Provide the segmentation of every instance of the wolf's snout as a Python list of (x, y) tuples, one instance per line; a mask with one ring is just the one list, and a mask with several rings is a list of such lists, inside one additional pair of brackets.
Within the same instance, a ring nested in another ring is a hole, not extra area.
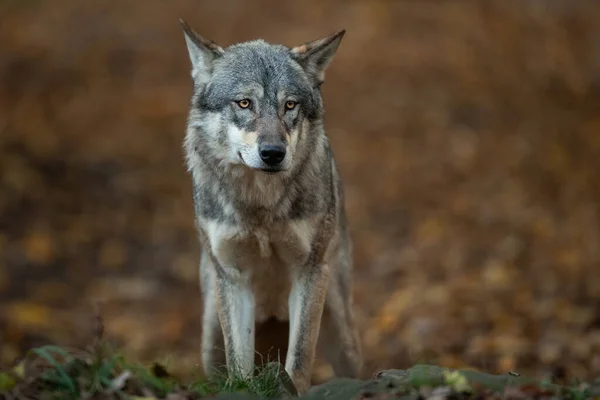
[(286, 153), (286, 148), (281, 145), (260, 145), (259, 148), (259, 153), (262, 160), (267, 164), (271, 166), (274, 166), (282, 162), (285, 157)]

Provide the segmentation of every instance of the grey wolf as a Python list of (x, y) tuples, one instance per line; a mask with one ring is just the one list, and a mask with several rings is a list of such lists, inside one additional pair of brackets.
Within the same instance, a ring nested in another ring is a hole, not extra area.
[(201, 355), (204, 371), (208, 375), (224, 367), (237, 373), (251, 374), (255, 367), (255, 334), (270, 320), (287, 321), (289, 329), (284, 367), (300, 394), (309, 389), (316, 348), (321, 349), (337, 376), (357, 377), (363, 364), (360, 344), (353, 313), (351, 292), (352, 248), (345, 212), (343, 186), (323, 125), (324, 108), (320, 88), (329, 65), (345, 32), (340, 30), (327, 37), (292, 48), (256, 40), (235, 44), (225, 48), (201, 36), (180, 19), (190, 59), (193, 86), (184, 145), (187, 166), (192, 178), (195, 221), (203, 251), (200, 262), (201, 289), (204, 301)]

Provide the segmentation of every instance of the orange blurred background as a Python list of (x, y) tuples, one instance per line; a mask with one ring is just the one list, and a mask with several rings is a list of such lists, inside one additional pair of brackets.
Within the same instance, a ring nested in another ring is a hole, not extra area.
[[(499, 372), (516, 371), (540, 377), (563, 366), (575, 377), (586, 379), (600, 375), (600, 5), (595, 1), (492, 0), (479, 2), (359, 0), (260, 1), (7, 0), (0, 3), (0, 362), (8, 364), (32, 346), (48, 343), (81, 346), (92, 340), (93, 302), (101, 301), (107, 337), (119, 344), (129, 356), (145, 361), (160, 358), (175, 372), (188, 373), (199, 363), (201, 301), (198, 286), (199, 247), (193, 223), (190, 179), (183, 164), (182, 142), (191, 87), (189, 60), (178, 18), (183, 16), (197, 31), (222, 45), (257, 38), (293, 46), (343, 28), (348, 30), (324, 83), (327, 127), (346, 186), (348, 212), (355, 244), (355, 304), (366, 356), (365, 377), (382, 368), (400, 368), (421, 362)], [(316, 373), (322, 379), (332, 372), (320, 363)]]

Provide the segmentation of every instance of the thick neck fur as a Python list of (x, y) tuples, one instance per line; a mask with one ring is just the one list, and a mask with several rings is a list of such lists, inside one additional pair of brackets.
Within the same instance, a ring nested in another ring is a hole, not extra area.
[(321, 211), (328, 205), (323, 202), (328, 197), (322, 195), (330, 191), (331, 178), (328, 172), (331, 164), (328, 141), (320, 121), (305, 131), (305, 139), (299, 144), (293, 166), (290, 170), (271, 174), (252, 169), (245, 165), (229, 163), (211, 144), (214, 139), (207, 137), (200, 124), (189, 123), (185, 143), (187, 166), (193, 177), (194, 187), (194, 198), (196, 213), (205, 218), (255, 225), (260, 225), (272, 221), (305, 217), (312, 213)]

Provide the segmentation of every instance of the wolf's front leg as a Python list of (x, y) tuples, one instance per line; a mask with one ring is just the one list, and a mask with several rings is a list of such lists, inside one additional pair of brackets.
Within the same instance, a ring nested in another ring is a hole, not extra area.
[(295, 272), (292, 283), (289, 299), (289, 310), (290, 322), (289, 341), (285, 369), (292, 379), (300, 395), (309, 389), (316, 347), (328, 284), (329, 274), (329, 268), (327, 264), (313, 266), (305, 267)]
[(251, 289), (249, 277), (242, 274), (235, 268), (224, 268), (216, 265), (217, 297), (217, 307), (224, 340), (227, 368), (230, 374), (240, 375), (244, 377), (250, 377), (254, 369), (255, 323), (255, 300)]

